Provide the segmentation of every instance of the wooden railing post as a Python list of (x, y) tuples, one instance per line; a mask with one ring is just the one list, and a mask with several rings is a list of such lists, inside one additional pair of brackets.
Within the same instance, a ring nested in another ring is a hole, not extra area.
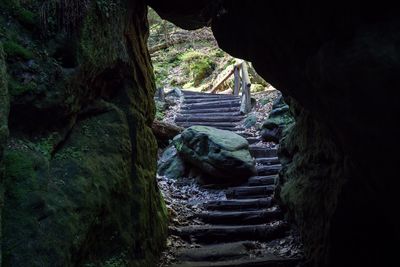
[(250, 80), (248, 74), (247, 65), (245, 61), (242, 64), (242, 98), (240, 111), (242, 114), (246, 114), (250, 112), (251, 110), (251, 104), (250, 87), (251, 85)]
[(238, 96), (239, 95), (240, 85), (240, 80), (239, 69), (239, 65), (235, 65), (234, 68), (234, 90), (233, 92), (234, 96)]

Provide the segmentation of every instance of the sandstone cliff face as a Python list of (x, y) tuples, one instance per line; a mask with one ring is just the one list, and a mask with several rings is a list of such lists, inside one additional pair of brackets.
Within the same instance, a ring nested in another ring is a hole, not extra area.
[[(4, 152), (4, 158), (0, 158), (5, 174), (2, 184), (4, 188), (4, 205), (2, 209), (2, 265), (7, 266), (91, 266), (106, 265), (153, 266), (163, 245), (167, 230), (165, 208), (155, 181), (157, 144), (150, 128), (155, 113), (153, 99), (155, 84), (146, 44), (147, 33), (147, 7), (143, 1), (112, 0), (98, 1), (41, 1), (25, 3), (21, 1), (0, 0), (0, 41), (3, 45), (5, 54), (0, 47), (0, 156)], [(10, 114), (9, 118), (10, 138), (6, 140), (8, 99), (7, 88), (10, 93)]]
[[(4, 175), (3, 154), (5, 145), (7, 141), (8, 133), (8, 122), (9, 102), (8, 89), (6, 75), (6, 64), (4, 60), (4, 54), (2, 44), (0, 41), (0, 239), (2, 239), (2, 233), (1, 229), (2, 225), (2, 210), (4, 203)], [(2, 260), (2, 251), (0, 247), (0, 265)]]
[(300, 226), (309, 266), (393, 266), (396, 254), (391, 244), (400, 242), (399, 220), (395, 213), (397, 202), (396, 198), (399, 158), (387, 155), (396, 155), (400, 148), (396, 139), (399, 134), (399, 128), (396, 123), (400, 108), (394, 95), (400, 84), (399, 21), (392, 6), (354, 2), (345, 4), (340, 2), (296, 1), (289, 3), (278, 1), (196, 1), (195, 7), (180, 0), (163, 1), (149, 0), (150, 4), (165, 17), (184, 27), (190, 28), (210, 23), (220, 47), (232, 55), (252, 61), (258, 73), (275, 87), (281, 89), (290, 104), (296, 123), (281, 141), (281, 156), (285, 165), (281, 178), (281, 201), (288, 208), (291, 218)]

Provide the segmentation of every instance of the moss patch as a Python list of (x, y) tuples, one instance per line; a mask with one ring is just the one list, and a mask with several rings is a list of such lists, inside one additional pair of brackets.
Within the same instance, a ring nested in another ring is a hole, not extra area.
[[(8, 125), (9, 103), (8, 90), (7, 79), (6, 66), (3, 49), (2, 43), (0, 40), (0, 239), (3, 240), (2, 233), (2, 222), (3, 220), (2, 213), (4, 202), (4, 174), (3, 153), (4, 147), (5, 147), (9, 132), (8, 131)], [(2, 250), (0, 247), (0, 265), (2, 265)]]
[[(6, 266), (82, 266), (86, 264), (97, 266), (155, 266), (167, 233), (167, 212), (156, 184), (156, 141), (149, 126), (153, 121), (156, 111), (153, 99), (155, 87), (150, 60), (146, 51), (146, 38), (148, 29), (146, 25), (146, 7), (142, 1), (106, 0), (92, 2), (87, 9), (74, 10), (83, 15), (81, 24), (74, 24), (81, 34), (68, 39), (66, 33), (46, 31), (46, 38), (50, 38), (49, 43), (37, 38), (34, 31), (22, 26), (11, 7), (0, 15), (2, 41), (8, 42), (7, 65), (8, 74), (0, 77), (8, 77), (12, 94), (12, 110), (10, 118), (13, 135), (7, 149), (7, 200), (3, 247), (6, 252)], [(71, 42), (72, 52), (68, 52), (63, 42)], [(27, 11), (39, 11), (27, 4)], [(64, 61), (69, 57), (75, 57), (70, 61)], [(51, 30), (62, 29), (52, 26)]]
[(32, 52), (28, 49), (25, 48), (16, 42), (14, 41), (6, 41), (4, 44), (4, 50), (7, 56), (7, 58), (13, 58), (27, 60), (32, 59), (34, 56)]
[(211, 74), (214, 69), (215, 69), (216, 65), (214, 61), (209, 57), (201, 52), (195, 51), (188, 51), (181, 56), (181, 60), (186, 64), (186, 72), (192, 77), (194, 86), (198, 86), (204, 78)]

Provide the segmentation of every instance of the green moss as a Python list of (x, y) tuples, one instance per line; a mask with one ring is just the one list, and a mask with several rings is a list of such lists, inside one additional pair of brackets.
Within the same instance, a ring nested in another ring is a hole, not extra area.
[[(6, 150), (4, 155), (5, 177), (5, 201), (4, 210), (3, 233), (3, 241), (2, 245), (4, 256), (4, 266), (11, 265), (10, 258), (13, 253), (13, 249), (21, 246), (21, 239), (25, 242), (30, 242), (24, 236), (29, 233), (34, 236), (36, 233), (34, 229), (37, 229), (38, 224), (38, 220), (37, 216), (43, 216), (41, 208), (42, 198), (38, 193), (41, 187), (39, 179), (38, 170), (45, 165), (35, 154), (25, 150)], [(29, 253), (24, 250), (20, 250), (17, 258), (27, 257)], [(37, 266), (35, 263), (31, 266)], [(35, 211), (32, 215), (33, 210)]]
[(181, 56), (181, 60), (187, 65), (185, 65), (186, 73), (192, 76), (194, 86), (200, 85), (203, 79), (210, 75), (216, 66), (215, 62), (211, 58), (204, 54), (200, 52), (191, 50), (185, 53)]
[(31, 156), (27, 152), (21, 151), (6, 151), (5, 156), (4, 162), (6, 169), (6, 176), (10, 179), (18, 179), (22, 177), (26, 177), (27, 178), (32, 177), (36, 177), (34, 166), (34, 162)]
[(3, 46), (4, 46), (4, 50), (7, 56), (7, 58), (19, 58), (24, 60), (28, 60), (33, 58), (34, 56), (33, 52), (26, 48), (25, 48), (19, 44), (14, 41), (6, 41)]
[[(30, 141), (10, 142), (7, 154), (7, 190), (2, 245), (7, 255), (4, 266), (81, 266), (89, 262), (96, 266), (155, 266), (167, 233), (167, 212), (157, 187), (155, 178), (157, 145), (149, 126), (154, 118), (155, 111), (153, 97), (155, 87), (146, 47), (145, 5), (139, 1), (105, 0), (91, 5), (79, 29), (80, 35), (72, 40), (79, 48), (79, 68), (70, 76), (72, 80), (66, 88), (56, 89), (53, 83), (66, 75), (55, 63), (44, 66), (46, 44), (33, 42), (32, 32), (22, 28), (15, 20), (15, 14), (7, 13), (7, 21), (11, 21), (14, 28), (6, 32), (4, 40), (9, 40), (7, 56), (15, 60), (9, 60), (9, 74), (30, 72), (36, 84), (44, 88), (45, 100), (30, 94), (16, 99), (43, 111), (56, 109), (64, 118), (70, 115), (63, 104), (74, 105), (74, 114), (81, 114), (83, 104), (94, 102), (104, 94), (113, 100), (111, 111), (79, 118), (71, 125), (58, 121), (50, 126), (64, 128), (58, 132), (65, 139), (55, 148), (53, 138), (34, 135)], [(11, 77), (10, 84), (14, 97), (29, 91), (16, 77)], [(29, 64), (21, 61), (31, 58), (32, 54), (42, 56), (34, 59), (38, 67), (34, 72)], [(110, 85), (103, 81), (103, 74), (121, 82)], [(14, 131), (24, 136), (28, 131), (18, 129)], [(70, 99), (61, 99), (66, 91)], [(58, 76), (50, 76), (54, 68)], [(0, 110), (4, 107), (1, 101)]]
[[(6, 64), (4, 59), (4, 55), (2, 43), (0, 40), (0, 240), (3, 240), (2, 232), (2, 228), (3, 214), (2, 216), (4, 201), (4, 176), (3, 151), (5, 147), (9, 132), (8, 129), (9, 100), (7, 79)], [(0, 247), (0, 265), (2, 265), (2, 250)]]
[(159, 101), (155, 101), (156, 105), (156, 119), (160, 121), (164, 119), (165, 115), (166, 106), (165, 102)]
[(37, 20), (37, 15), (33, 12), (21, 6), (21, 4), (19, 0), (0, 0), (0, 6), (2, 9), (7, 11), (11, 13), (23, 26), (30, 27), (36, 26), (38, 19)]
[(259, 84), (251, 84), (251, 89), (250, 87), (251, 92), (258, 93), (256, 92), (261, 92), (265, 90), (265, 87), (263, 85)]

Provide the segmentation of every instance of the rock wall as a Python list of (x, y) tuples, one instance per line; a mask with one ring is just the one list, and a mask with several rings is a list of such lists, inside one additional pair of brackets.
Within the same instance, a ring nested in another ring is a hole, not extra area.
[[(3, 266), (156, 266), (158, 252), (162, 249), (167, 232), (166, 210), (155, 181), (157, 144), (150, 127), (155, 113), (153, 98), (155, 87), (146, 41), (148, 33), (147, 18), (147, 7), (143, 1), (112, 0), (96, 1), (34, 1), (0, 0), (0, 39), (5, 51), (5, 62), (0, 48), (0, 154), (5, 146), (3, 166), (5, 170), (4, 187), (4, 203), (2, 221), (2, 242)], [(10, 137), (5, 144), (7, 109), (5, 78), (11, 95), (9, 123)], [(4, 61), (7, 68), (8, 76), (4, 75)]]
[(152, 6), (165, 17), (182, 26), (190, 28), (198, 24), (211, 24), (216, 38), (221, 48), (233, 55), (251, 61), (259, 74), (275, 87), (280, 89), (289, 100), (296, 123), (282, 141), (281, 153), (285, 166), (281, 181), (281, 198), (291, 217), (300, 228), (306, 251), (309, 266), (394, 266), (395, 258), (394, 244), (400, 242), (400, 221), (395, 212), (398, 202), (396, 198), (399, 158), (395, 156), (400, 148), (397, 139), (400, 130), (396, 123), (400, 110), (395, 94), (400, 82), (398, 75), (400, 69), (399, 32), (400, 22), (393, 6), (381, 3), (345, 2), (293, 1), (289, 3), (280, 1), (197, 1), (197, 7), (180, 0), (170, 0), (167, 5), (155, 0), (149, 0)]
[[(2, 211), (4, 203), (4, 175), (3, 154), (5, 146), (7, 141), (8, 133), (8, 122), (9, 102), (8, 89), (6, 75), (6, 64), (4, 60), (4, 53), (1, 41), (0, 43), (0, 238), (2, 241)], [(0, 247), (0, 266), (2, 262), (2, 251)]]

